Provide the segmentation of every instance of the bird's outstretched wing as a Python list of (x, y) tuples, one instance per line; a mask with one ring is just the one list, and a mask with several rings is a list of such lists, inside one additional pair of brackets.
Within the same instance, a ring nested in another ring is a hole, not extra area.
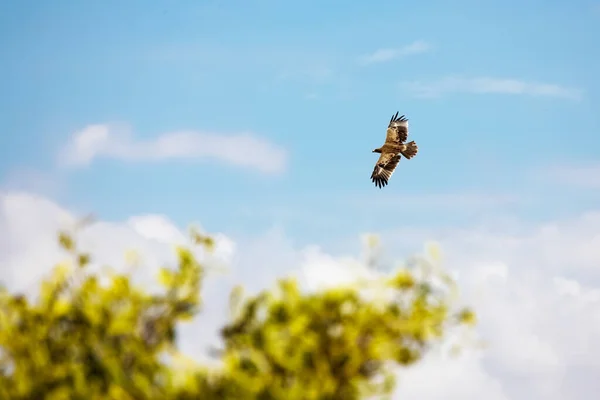
[(408, 119), (403, 115), (399, 117), (398, 112), (394, 115), (393, 115), (389, 123), (386, 134), (386, 143), (400, 144), (405, 142), (408, 137)]
[(397, 154), (387, 152), (381, 154), (374, 168), (371, 178), (377, 187), (381, 188), (387, 185), (388, 181), (391, 177), (399, 162), (401, 157)]

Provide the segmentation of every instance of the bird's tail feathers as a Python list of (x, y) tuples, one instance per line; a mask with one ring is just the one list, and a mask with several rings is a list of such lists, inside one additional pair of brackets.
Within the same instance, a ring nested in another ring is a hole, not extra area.
[(418, 147), (415, 141), (410, 141), (412, 142), (406, 143), (405, 148), (401, 153), (405, 158), (410, 159), (415, 156), (418, 152)]

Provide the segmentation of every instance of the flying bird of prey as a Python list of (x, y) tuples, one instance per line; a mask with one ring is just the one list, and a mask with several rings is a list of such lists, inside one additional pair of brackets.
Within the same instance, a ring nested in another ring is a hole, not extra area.
[(405, 143), (408, 138), (408, 119), (403, 115), (398, 118), (398, 111), (391, 119), (388, 126), (384, 145), (379, 148), (373, 150), (372, 152), (381, 154), (374, 168), (371, 178), (377, 187), (381, 188), (387, 185), (389, 180), (401, 159), (401, 156), (410, 159), (416, 155), (418, 151), (418, 147), (414, 141)]

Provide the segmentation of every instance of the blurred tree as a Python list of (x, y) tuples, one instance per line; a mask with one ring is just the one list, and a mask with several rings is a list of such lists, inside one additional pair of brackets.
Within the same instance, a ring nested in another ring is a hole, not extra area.
[[(165, 290), (160, 294), (153, 294), (133, 284), (127, 275), (94, 273), (89, 270), (90, 256), (80, 251), (70, 236), (61, 233), (58, 241), (72, 256), (73, 262), (58, 265), (42, 284), (35, 302), (23, 295), (0, 291), (0, 399), (22, 400), (97, 399), (137, 400), (154, 399), (290, 399), (349, 400), (389, 394), (393, 388), (396, 366), (416, 363), (432, 343), (443, 335), (448, 326), (474, 323), (474, 315), (468, 310), (452, 312), (453, 281), (432, 266), (431, 260), (418, 258), (409, 266), (386, 276), (373, 271), (373, 278), (358, 281), (356, 285), (302, 293), (294, 279), (279, 280), (276, 290), (267, 290), (243, 300), (239, 287), (232, 294), (233, 319), (221, 330), (225, 346), (220, 350), (221, 366), (208, 368), (193, 362), (189, 368), (179, 368), (176, 361), (183, 357), (176, 349), (176, 326), (181, 321), (191, 319), (201, 306), (200, 291), (205, 270), (188, 248), (178, 248), (177, 268), (161, 268), (159, 279)], [(211, 238), (193, 233), (194, 242), (210, 249), (213, 244)], [(436, 251), (430, 251), (431, 258), (436, 259)]]

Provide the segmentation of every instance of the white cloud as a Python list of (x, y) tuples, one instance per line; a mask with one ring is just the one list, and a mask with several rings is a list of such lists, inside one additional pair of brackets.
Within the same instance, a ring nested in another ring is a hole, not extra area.
[[(144, 215), (131, 217), (125, 222), (94, 221), (84, 229), (77, 228), (80, 219), (51, 201), (40, 196), (17, 192), (0, 193), (0, 244), (5, 245), (8, 250), (0, 253), (0, 277), (3, 282), (16, 290), (29, 290), (41, 276), (49, 271), (56, 263), (65, 259), (66, 255), (59, 247), (56, 236), (59, 230), (74, 232), (83, 250), (90, 252), (97, 257), (92, 266), (109, 265), (119, 268), (125, 266), (125, 253), (131, 249), (143, 255), (147, 268), (142, 274), (146, 278), (154, 272), (167, 261), (174, 261), (173, 244), (190, 244), (188, 237), (166, 217), (161, 215)], [(236, 251), (233, 242), (227, 237), (218, 233), (215, 237), (217, 244), (215, 254), (210, 256), (199, 249), (198, 256), (213, 263), (230, 261)]]
[[(488, 345), (484, 349), (470, 348), (454, 360), (436, 349), (416, 366), (399, 371), (398, 398), (461, 400), (488, 398), (500, 400), (553, 399), (594, 399), (600, 388), (597, 377), (600, 373), (600, 274), (598, 267), (600, 263), (600, 211), (571, 219), (534, 226), (515, 224), (496, 229), (458, 229), (436, 232), (406, 228), (394, 233), (384, 233), (384, 247), (393, 249), (395, 244), (422, 243), (424, 239), (440, 239), (449, 268), (456, 271), (465, 302), (475, 305), (481, 322), (476, 334)], [(332, 256), (317, 248), (297, 249), (281, 230), (274, 229), (261, 236), (241, 238), (235, 241), (220, 235), (218, 253), (221, 260), (232, 262), (234, 275), (224, 280), (213, 278), (204, 288), (205, 310), (197, 321), (183, 326), (180, 335), (183, 350), (198, 358), (208, 343), (215, 343), (216, 330), (226, 317), (227, 293), (234, 280), (254, 290), (273, 284), (276, 278), (294, 271), (309, 288), (350, 282), (358, 276), (369, 274), (354, 256)], [(53, 236), (57, 228), (75, 224), (73, 215), (47, 199), (25, 194), (9, 193), (0, 196), (0, 278), (12, 288), (29, 287), (61, 257)], [(186, 236), (166, 216), (145, 215), (114, 223), (100, 221), (81, 232), (81, 244), (99, 257), (98, 263), (122, 266), (123, 252), (129, 248), (135, 248), (147, 257), (141, 274), (148, 279), (158, 265), (172, 259), (169, 242), (182, 242)]]
[(59, 163), (68, 166), (87, 166), (97, 158), (110, 158), (131, 161), (155, 161), (175, 159), (215, 160), (236, 166), (252, 168), (264, 173), (279, 173), (285, 171), (287, 160), (287, 152), (281, 147), (251, 133), (243, 133), (232, 135), (224, 135), (206, 132), (184, 131), (167, 133), (148, 140), (135, 139), (130, 131), (126, 126), (104, 125), (90, 125), (74, 134), (59, 156)]
[(600, 189), (600, 163), (590, 163), (584, 164), (566, 164), (547, 167), (542, 170), (535, 171), (535, 175), (553, 184), (565, 185), (590, 189)]
[[(597, 287), (584, 287), (580, 282), (546, 273), (542, 265), (534, 270), (526, 267), (522, 272), (519, 265), (498, 264), (488, 267), (478, 264), (469, 268), (461, 268), (459, 283), (466, 301), (476, 305), (479, 318), (478, 335), (487, 345), (480, 351), (470, 347), (456, 359), (449, 359), (447, 355), (433, 352), (421, 363), (401, 373), (401, 384), (398, 391), (398, 398), (475, 400), (480, 398), (513, 399), (543, 398), (548, 399), (592, 399), (600, 386), (599, 382), (588, 377), (583, 382), (572, 379), (583, 368), (588, 376), (600, 374), (600, 347), (594, 339), (600, 332), (600, 300)], [(430, 385), (433, 380), (437, 385)]]
[(423, 53), (431, 50), (431, 45), (423, 40), (418, 40), (408, 45), (400, 48), (385, 48), (379, 49), (372, 53), (360, 57), (359, 62), (364, 65), (387, 62), (405, 56)]
[(318, 247), (314, 246), (304, 250), (302, 256), (302, 262), (300, 265), (300, 278), (307, 288), (315, 290), (334, 286), (347, 285), (351, 285), (359, 279), (369, 278), (373, 276), (373, 271), (368, 269), (364, 264), (357, 262), (353, 257), (334, 257), (322, 252)]
[(528, 224), (518, 220), (504, 220), (494, 223), (490, 221), (483, 226), (465, 228), (423, 229), (407, 227), (383, 233), (385, 247), (413, 249), (426, 240), (435, 240), (441, 243), (451, 267), (463, 269), (467, 268), (475, 270), (483, 265), (498, 263), (523, 270), (541, 270), (550, 276), (560, 275), (573, 276), (586, 281), (591, 280), (600, 284), (600, 222), (600, 211), (591, 211), (574, 218), (550, 221), (538, 224)]
[(482, 364), (483, 356), (474, 352), (468, 352), (457, 358), (451, 358), (440, 354), (432, 353), (427, 356), (417, 365), (408, 369), (398, 376), (398, 389), (394, 399), (451, 400), (477, 400), (483, 398), (494, 400), (510, 400), (504, 391), (501, 382), (486, 372)]
[(530, 82), (515, 79), (505, 78), (479, 77), (468, 78), (458, 77), (447, 77), (436, 81), (428, 82), (413, 81), (411, 82), (404, 82), (400, 85), (402, 89), (413, 93), (415, 96), (425, 98), (434, 98), (450, 93), (496, 94), (525, 95), (543, 97), (553, 97), (577, 100), (583, 96), (583, 92), (581, 89), (546, 83)]

